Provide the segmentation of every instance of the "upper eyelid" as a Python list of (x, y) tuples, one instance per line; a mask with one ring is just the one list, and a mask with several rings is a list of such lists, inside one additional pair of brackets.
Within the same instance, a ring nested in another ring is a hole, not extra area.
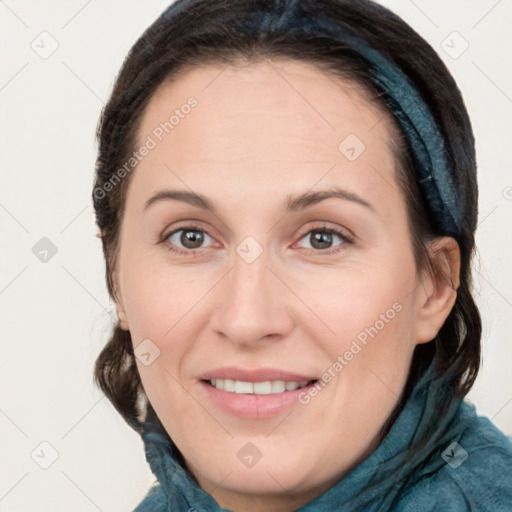
[(350, 239), (354, 237), (351, 233), (347, 228), (337, 227), (332, 227), (324, 223), (319, 224), (321, 225), (316, 225), (303, 229), (298, 230), (298, 234), (302, 236), (308, 234), (313, 231), (324, 231), (338, 233), (345, 238)]
[(185, 230), (199, 230), (203, 231), (213, 238), (209, 233), (208, 229), (201, 226), (202, 222), (197, 220), (190, 220), (190, 224), (184, 223), (186, 224), (181, 224), (176, 227), (172, 228), (167, 228), (163, 230), (162, 238), (166, 238), (178, 231)]

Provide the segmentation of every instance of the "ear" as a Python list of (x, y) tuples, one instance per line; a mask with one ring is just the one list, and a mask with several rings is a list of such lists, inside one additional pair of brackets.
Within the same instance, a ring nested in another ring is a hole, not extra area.
[(127, 316), (125, 311), (119, 286), (119, 282), (117, 272), (115, 272), (113, 277), (114, 293), (114, 301), (116, 308), (117, 314), (119, 321), (119, 325), (124, 331), (129, 331), (129, 326)]
[(416, 343), (426, 343), (435, 338), (455, 304), (459, 285), (460, 265), (460, 250), (457, 242), (452, 237), (439, 237), (432, 241), (429, 247), (429, 255), (431, 263), (431, 270), (426, 270), (418, 289), (417, 302)]

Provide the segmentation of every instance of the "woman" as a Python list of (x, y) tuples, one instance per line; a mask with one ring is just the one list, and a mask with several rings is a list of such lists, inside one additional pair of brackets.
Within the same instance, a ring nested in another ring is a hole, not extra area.
[(470, 290), (477, 206), (477, 186), (473, 135), (464, 103), (453, 79), (431, 47), (397, 16), (371, 1), (178, 0), (154, 22), (132, 48), (118, 77), (98, 128), (99, 152), (93, 198), (107, 265), (107, 283), (120, 320), (96, 364), (95, 379), (123, 417), (143, 437), (148, 461), (158, 481), (136, 510), (339, 511), (511, 510), (512, 506), (512, 443), (463, 399), (477, 377), (480, 359), (481, 320)]

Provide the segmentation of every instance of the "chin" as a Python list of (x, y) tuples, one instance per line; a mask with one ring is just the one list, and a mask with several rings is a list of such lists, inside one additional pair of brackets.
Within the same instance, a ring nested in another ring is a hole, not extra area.
[(310, 462), (312, 458), (306, 455), (300, 458), (290, 457), (289, 453), (278, 452), (274, 450), (271, 456), (262, 454), (261, 458), (250, 467), (246, 467), (237, 457), (236, 460), (219, 457), (214, 464), (207, 467), (196, 466), (192, 468), (188, 462), (187, 464), (198, 480), (201, 486), (207, 490), (221, 482), (223, 489), (228, 490), (234, 493), (261, 495), (282, 494), (284, 488), (289, 493), (304, 493), (308, 488), (320, 485), (319, 481), (322, 477)]

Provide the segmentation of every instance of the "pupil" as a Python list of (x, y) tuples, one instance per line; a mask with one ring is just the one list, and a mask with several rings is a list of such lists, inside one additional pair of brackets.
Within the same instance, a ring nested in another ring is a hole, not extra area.
[(311, 235), (311, 240), (312, 246), (318, 249), (324, 249), (329, 247), (332, 243), (332, 234), (324, 231), (314, 231)]
[(203, 240), (203, 236), (202, 232), (195, 230), (189, 230), (183, 232), (180, 238), (181, 243), (188, 248), (196, 248), (201, 246)]

